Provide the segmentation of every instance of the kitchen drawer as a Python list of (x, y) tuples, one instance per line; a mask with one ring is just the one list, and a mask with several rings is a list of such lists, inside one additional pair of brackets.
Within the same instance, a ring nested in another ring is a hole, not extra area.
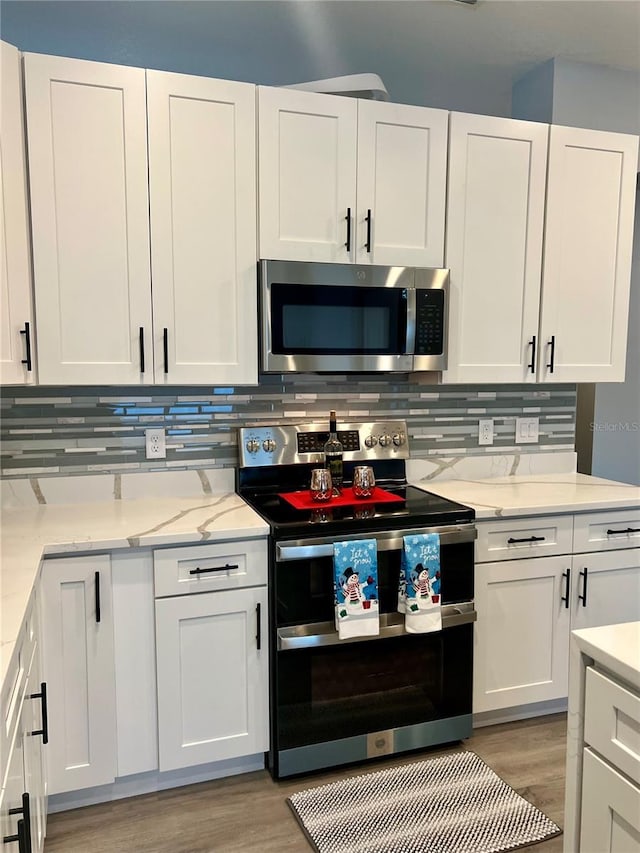
[(634, 781), (640, 785), (640, 695), (633, 691), (615, 682), (605, 675), (592, 667), (586, 668), (584, 741)]
[(154, 565), (155, 597), (161, 597), (263, 585), (267, 585), (267, 540), (263, 539), (239, 540), (184, 547), (155, 550), (153, 555)]
[(576, 514), (574, 522), (573, 552), (578, 553), (627, 548), (640, 547), (640, 508), (619, 511)]
[(573, 517), (569, 515), (531, 518), (514, 518), (496, 522), (477, 522), (478, 537), (476, 543), (475, 557), (476, 563), (535, 557), (547, 555), (562, 555), (571, 553), (572, 541)]
[(0, 699), (1, 716), (0, 747), (0, 789), (4, 784), (4, 778), (7, 767), (9, 750), (14, 739), (16, 728), (19, 723), (28, 671), (27, 666), (29, 662), (25, 657), (21, 646), (14, 657), (11, 667), (7, 672), (3, 684)]

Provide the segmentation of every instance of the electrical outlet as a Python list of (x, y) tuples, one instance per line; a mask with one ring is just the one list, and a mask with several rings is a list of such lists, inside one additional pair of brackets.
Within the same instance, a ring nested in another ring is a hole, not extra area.
[(146, 459), (162, 459), (166, 458), (166, 451), (165, 432), (164, 428), (145, 429), (145, 437)]
[(478, 441), (479, 445), (492, 445), (494, 437), (493, 420), (494, 419), (489, 418), (485, 419), (479, 419)]
[(515, 444), (534, 443), (538, 443), (539, 437), (539, 417), (530, 417), (528, 418), (516, 418), (515, 439)]

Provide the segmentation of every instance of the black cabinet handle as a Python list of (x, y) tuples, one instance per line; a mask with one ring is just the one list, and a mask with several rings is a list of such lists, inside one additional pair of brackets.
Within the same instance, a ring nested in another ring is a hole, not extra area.
[(144, 327), (139, 327), (139, 342), (140, 364), (140, 372), (143, 373), (145, 372), (145, 358), (144, 335)]
[(261, 604), (259, 601), (256, 605), (256, 642), (257, 650), (261, 650)]
[(567, 569), (562, 575), (566, 582), (565, 585), (565, 594), (561, 596), (561, 600), (565, 605), (566, 610), (569, 608), (570, 598), (569, 596), (570, 592), (570, 580), (571, 570)]
[(21, 853), (31, 853), (31, 823), (29, 793), (23, 793), (22, 798), (22, 806), (10, 809), (7, 814), (12, 815), (20, 814), (23, 816), (17, 823), (17, 834), (13, 836), (7, 836), (2, 839), (5, 844), (14, 841), (18, 841), (18, 848)]
[(228, 570), (237, 569), (240, 567), (236, 564), (227, 564), (224, 566), (215, 567), (202, 569), (198, 567), (198, 568), (189, 571), (189, 575), (197, 575)]
[(41, 706), (42, 726), (42, 730), (35, 730), (31, 732), (32, 736), (42, 735), (42, 740), (43, 744), (48, 744), (48, 713), (47, 690), (47, 684), (42, 681), (40, 692), (29, 695), (31, 699), (41, 699)]
[(169, 370), (168, 361), (168, 328), (163, 328), (163, 347), (164, 369), (164, 373), (168, 374)]
[(535, 373), (536, 349), (536, 337), (535, 334), (529, 342), (529, 344), (532, 348), (531, 353), (531, 363), (527, 366), (531, 373)]
[(634, 528), (628, 527), (628, 528), (621, 530), (607, 529), (607, 535), (615, 535), (633, 533), (640, 533), (640, 528)]
[(550, 362), (546, 365), (550, 373), (554, 372), (555, 347), (555, 335), (552, 335), (548, 343), (551, 347)]
[(96, 623), (101, 623), (101, 611), (100, 588), (100, 572), (96, 570), (94, 580), (95, 578), (95, 615)]
[(367, 252), (370, 253), (371, 251), (371, 236), (372, 218), (372, 214), (371, 209), (368, 209), (366, 217), (367, 229), (367, 234), (365, 247)]
[(31, 346), (30, 323), (25, 321), (24, 330), (20, 330), (20, 334), (25, 336), (25, 350), (26, 358), (21, 360), (21, 363), (26, 365), (27, 372), (32, 372), (32, 353)]
[(347, 223), (346, 236), (346, 241), (345, 246), (348, 253), (351, 249), (351, 210), (350, 206), (347, 210), (347, 214), (345, 218)]
[(508, 544), (521, 543), (544, 541), (545, 537), (541, 536), (537, 536), (533, 535), (533, 536), (525, 538), (514, 538), (510, 537), (507, 541)]
[(582, 602), (582, 606), (585, 607), (587, 606), (587, 582), (588, 570), (585, 566), (584, 570), (579, 573), (581, 578), (583, 579), (583, 588), (582, 594), (578, 594), (578, 599)]

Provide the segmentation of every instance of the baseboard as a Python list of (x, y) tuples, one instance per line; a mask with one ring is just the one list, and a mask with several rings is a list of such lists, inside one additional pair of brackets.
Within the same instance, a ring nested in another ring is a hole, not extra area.
[(265, 755), (261, 754), (231, 759), (168, 772), (154, 771), (116, 779), (113, 783), (81, 790), (50, 795), (48, 799), (48, 813), (54, 813), (159, 791), (198, 783), (215, 779), (265, 769)]
[(567, 712), (567, 698), (554, 700), (523, 706), (519, 706), (473, 714), (473, 728), (477, 728), (526, 719), (538, 716)]

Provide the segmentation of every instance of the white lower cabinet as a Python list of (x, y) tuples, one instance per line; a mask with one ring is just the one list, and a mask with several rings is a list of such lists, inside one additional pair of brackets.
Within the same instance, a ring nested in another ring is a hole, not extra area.
[(35, 595), (24, 628), (21, 633), (14, 664), (7, 674), (6, 689), (2, 695), (2, 729), (3, 745), (0, 769), (0, 837), (7, 852), (43, 853), (46, 829), (47, 791), (45, 772), (46, 740), (46, 687), (41, 681), (39, 634), (39, 615)]
[(43, 659), (45, 676), (48, 686), (49, 726), (48, 776), (49, 794), (71, 791), (113, 782), (116, 774), (116, 737), (115, 692), (111, 574), (111, 564), (109, 554), (46, 560), (42, 570)]
[(268, 748), (268, 718), (267, 695), (268, 684), (266, 619), (267, 615), (267, 591), (265, 586), (160, 599), (156, 601), (159, 745), (160, 767), (162, 771), (263, 752)]
[[(474, 713), (495, 712), (565, 698), (568, 692), (569, 635), (571, 630), (640, 620), (640, 548), (620, 549), (617, 537), (611, 540), (609, 549), (589, 553), (571, 554), (572, 548), (582, 548), (584, 525), (580, 515), (573, 516), (502, 520), (480, 524), (476, 554), (475, 596), (478, 619), (475, 628), (474, 675)], [(593, 514), (589, 517), (605, 527), (614, 527), (616, 513), (600, 513), (598, 521)], [(503, 556), (499, 561), (483, 562), (492, 554)], [(570, 531), (572, 519), (576, 543), (571, 547)]]
[(489, 563), (477, 566), (475, 596), (478, 619), (475, 628), (474, 709), (476, 713), (560, 698), (567, 695), (567, 662), (570, 613), (564, 601), (568, 563), (567, 557), (542, 557), (540, 558)]
[(587, 748), (584, 752), (583, 767), (582, 811), (580, 834), (581, 838), (580, 853), (631, 853), (640, 849), (640, 789)]

